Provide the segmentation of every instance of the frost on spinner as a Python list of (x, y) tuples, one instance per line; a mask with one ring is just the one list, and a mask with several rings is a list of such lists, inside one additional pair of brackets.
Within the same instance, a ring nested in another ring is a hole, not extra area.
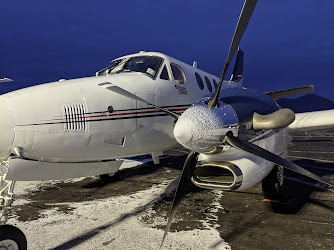
[(209, 152), (215, 149), (215, 147), (220, 146), (227, 132), (231, 131), (237, 137), (239, 123), (238, 122), (238, 118), (235, 112), (231, 106), (219, 100), (219, 106), (210, 111), (208, 109), (206, 102), (210, 98), (204, 98), (185, 111), (178, 120), (174, 129), (174, 135), (177, 141), (183, 146), (193, 151), (202, 153)]

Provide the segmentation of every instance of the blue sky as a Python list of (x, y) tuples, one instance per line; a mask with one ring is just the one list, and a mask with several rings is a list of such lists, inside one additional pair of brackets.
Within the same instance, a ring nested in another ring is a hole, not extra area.
[[(0, 0), (1, 5), (0, 26), (0, 77), (10, 77), (16, 82), (1, 84), (0, 93), (31, 85), (58, 80), (62, 78), (68, 79), (93, 75), (114, 58), (142, 50), (163, 52), (191, 65), (194, 60), (198, 61), (198, 67), (219, 77), (223, 68), (236, 24), (243, 4), (243, 0), (178, 1), (174, 0), (160, 2), (151, 0), (131, 1), (44, 0), (19, 1), (15, 0), (8, 1)], [(316, 94), (334, 100), (334, 80), (332, 74), (334, 70), (334, 0), (283, 0), (279, 1), (259, 0), (241, 44), (242, 48), (245, 52), (244, 82), (246, 87), (257, 89), (263, 92), (314, 84)]]

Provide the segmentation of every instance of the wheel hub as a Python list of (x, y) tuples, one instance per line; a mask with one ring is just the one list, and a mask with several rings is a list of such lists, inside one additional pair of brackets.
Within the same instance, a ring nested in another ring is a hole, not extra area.
[(8, 239), (0, 241), (0, 250), (19, 250), (19, 248), (16, 242), (12, 240)]

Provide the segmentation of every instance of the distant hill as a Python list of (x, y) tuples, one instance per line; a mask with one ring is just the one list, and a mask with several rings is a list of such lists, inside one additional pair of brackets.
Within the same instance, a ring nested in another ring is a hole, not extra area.
[(334, 101), (324, 98), (315, 94), (309, 94), (293, 99), (283, 98), (276, 101), (281, 107), (285, 108), (289, 108), (295, 112), (297, 113), (306, 112), (316, 111), (323, 110), (334, 109)]

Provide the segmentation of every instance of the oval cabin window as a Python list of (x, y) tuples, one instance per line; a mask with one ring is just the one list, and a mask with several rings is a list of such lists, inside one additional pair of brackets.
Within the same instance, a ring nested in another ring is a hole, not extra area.
[(209, 79), (205, 76), (205, 81), (208, 88), (211, 93), (212, 91), (212, 85)]
[(218, 85), (216, 81), (215, 80), (214, 78), (213, 80), (213, 84), (215, 89), (216, 89)]
[(202, 90), (204, 89), (204, 83), (200, 75), (196, 72), (195, 75), (199, 88)]

